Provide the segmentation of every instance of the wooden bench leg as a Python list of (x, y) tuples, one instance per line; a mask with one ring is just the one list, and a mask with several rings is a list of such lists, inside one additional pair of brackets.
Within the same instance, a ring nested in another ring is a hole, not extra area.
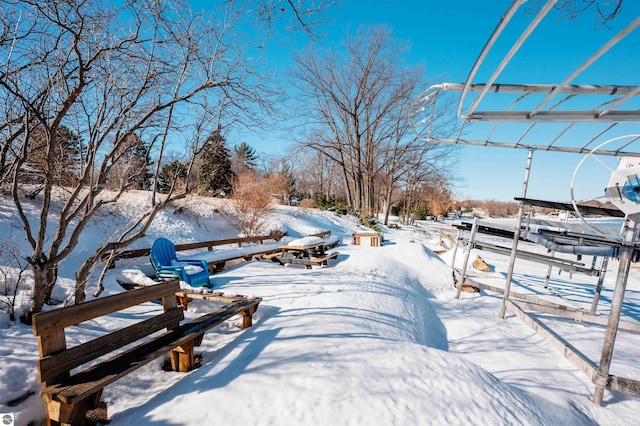
[(257, 311), (258, 307), (258, 305), (256, 305), (247, 310), (242, 312), (243, 319), (242, 328), (244, 329), (252, 326), (252, 315)]
[(178, 306), (182, 308), (184, 309), (182, 310), (187, 310), (188, 304), (193, 299), (188, 297), (189, 296), (176, 296)]
[(172, 370), (179, 372), (187, 372), (193, 370), (195, 362), (194, 361), (194, 347), (196, 342), (195, 339), (191, 341), (184, 344), (173, 349), (170, 354)]
[(87, 411), (98, 407), (101, 397), (102, 389), (94, 394), (74, 404), (69, 404), (59, 401), (53, 400), (47, 396), (43, 396), (47, 417), (47, 425), (51, 426), (66, 425), (81, 426), (86, 424)]

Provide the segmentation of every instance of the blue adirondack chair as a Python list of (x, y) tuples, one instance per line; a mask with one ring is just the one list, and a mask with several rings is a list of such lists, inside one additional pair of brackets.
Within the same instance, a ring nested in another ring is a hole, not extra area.
[(187, 283), (193, 287), (210, 286), (207, 264), (204, 260), (190, 259), (179, 259), (176, 254), (175, 245), (167, 239), (163, 238), (158, 238), (152, 245), (150, 257), (151, 262), (156, 272), (156, 276), (160, 278), (176, 278)]

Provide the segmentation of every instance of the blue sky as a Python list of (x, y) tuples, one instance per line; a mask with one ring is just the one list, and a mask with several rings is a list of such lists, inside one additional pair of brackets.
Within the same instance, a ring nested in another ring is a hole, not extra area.
[[(341, 7), (330, 10), (331, 22), (319, 28), (326, 36), (323, 42), (329, 44), (339, 42), (347, 27), (355, 28), (363, 24), (386, 24), (393, 28), (395, 37), (409, 41), (412, 47), (406, 59), (410, 65), (425, 64), (426, 80), (433, 83), (465, 81), (476, 58), (502, 15), (511, 4), (511, 0), (444, 0), (440, 1), (410, 0), (372, 0), (366, 1), (342, 0)], [(613, 34), (640, 14), (640, 1), (624, 1), (622, 12), (609, 29), (601, 27), (592, 9), (570, 21), (558, 11), (553, 11), (529, 40), (497, 81), (503, 83), (558, 83)], [(521, 195), (527, 155), (527, 150), (465, 146), (461, 150), (456, 174), (464, 179), (455, 192), (459, 198), (511, 200)], [(537, 152), (533, 157), (528, 197), (567, 202), (573, 171), (583, 156), (576, 154)], [(638, 85), (640, 30), (636, 30), (633, 34), (593, 66), (593, 70), (573, 82), (584, 84), (625, 84)], [(576, 179), (578, 198), (598, 197), (606, 185), (611, 172), (598, 163), (591, 169), (587, 161)], [(284, 151), (286, 145), (281, 134), (264, 134), (260, 137), (253, 135), (239, 135), (259, 152), (276, 153)], [(279, 45), (272, 45), (266, 50), (272, 67), (284, 76), (289, 63), (290, 41)], [(511, 31), (506, 33), (509, 43), (499, 43), (495, 50), (502, 53), (509, 48), (517, 32)], [(520, 12), (512, 27), (521, 28), (529, 22), (532, 16)], [(482, 68), (475, 82), (483, 82), (494, 68)], [(490, 55), (486, 63), (495, 65), (497, 58)], [(607, 160), (612, 168), (616, 160)], [(298, 42), (305, 43), (302, 35)], [(640, 133), (639, 125), (634, 132)]]

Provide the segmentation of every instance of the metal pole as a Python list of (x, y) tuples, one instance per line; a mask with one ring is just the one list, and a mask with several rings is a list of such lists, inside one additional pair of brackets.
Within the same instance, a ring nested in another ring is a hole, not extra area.
[(458, 230), (455, 235), (455, 244), (453, 248), (451, 264), (451, 268), (455, 268), (455, 264), (457, 253), (458, 247), (460, 243), (460, 239), (462, 234), (462, 230)]
[(594, 314), (596, 313), (597, 307), (599, 300), (605, 277), (608, 265), (609, 258), (605, 256), (603, 258), (599, 276), (595, 291), (593, 300), (591, 308), (591, 313)]
[[(552, 265), (548, 265), (548, 267), (545, 279), (544, 286), (545, 289), (548, 288), (551, 274), (552, 270)], [(555, 251), (552, 251), (551, 254), (552, 259), (555, 255)]]
[[(506, 308), (506, 302), (509, 296), (510, 290), (518, 244), (521, 232), (521, 225), (524, 215), (524, 200), (520, 201), (517, 223), (514, 232), (514, 238), (512, 246), (507, 276), (506, 278), (500, 315), (501, 320), (505, 318)], [(526, 165), (521, 198), (526, 198), (527, 188), (532, 160), (533, 150), (529, 150)]]
[(464, 283), (466, 271), (470, 255), (475, 239), (475, 235), (477, 231), (478, 217), (476, 216), (473, 221), (469, 242), (465, 255), (463, 264), (461, 272), (461, 279), (457, 282), (456, 289), (456, 299), (459, 299), (463, 283)]
[(632, 258), (636, 231), (636, 226), (640, 217), (639, 213), (627, 216), (625, 220), (625, 236), (616, 281), (612, 303), (610, 311), (603, 345), (601, 358), (597, 374), (594, 381), (595, 387), (593, 402), (600, 406), (602, 402), (605, 388), (607, 388), (609, 383), (609, 372), (622, 309), (625, 291)]

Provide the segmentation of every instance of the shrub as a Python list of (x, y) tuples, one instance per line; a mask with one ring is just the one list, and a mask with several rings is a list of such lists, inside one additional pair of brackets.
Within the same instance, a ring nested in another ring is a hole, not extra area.
[(238, 176), (233, 186), (233, 190), (230, 203), (225, 211), (225, 214), (228, 222), (235, 227), (245, 236), (256, 236), (266, 233), (270, 215), (273, 211), (271, 191), (275, 184), (271, 178), (261, 178), (256, 174), (251, 173)]
[(0, 245), (0, 305), (5, 307), (9, 315), (10, 321), (16, 321), (16, 311), (24, 306), (29, 288), (25, 281), (25, 274), (30, 265), (24, 260), (23, 254), (17, 246), (12, 244), (9, 240)]

